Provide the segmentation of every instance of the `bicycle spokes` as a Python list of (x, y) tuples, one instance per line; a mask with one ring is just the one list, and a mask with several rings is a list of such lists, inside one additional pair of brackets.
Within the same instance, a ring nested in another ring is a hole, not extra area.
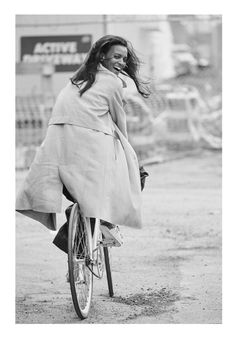
[(79, 317), (83, 319), (87, 317), (89, 312), (91, 302), (92, 294), (93, 277), (88, 267), (93, 264), (91, 264), (91, 257), (92, 255), (91, 250), (92, 244), (91, 235), (89, 232), (89, 226), (86, 225), (86, 220), (82, 218), (81, 214), (79, 210), (78, 204), (74, 204), (71, 213), (69, 225), (68, 250), (68, 254), (69, 276), (72, 297), (75, 309)]
[(85, 227), (84, 222), (80, 219), (74, 222), (76, 223), (74, 242), (73, 249), (74, 256), (77, 258), (75, 259), (85, 259), (89, 252), (89, 247), (87, 235), (87, 231)]
[[(108, 250), (107, 248), (108, 244), (106, 244), (104, 248), (104, 243), (99, 229), (99, 221), (93, 226), (94, 228), (93, 239), (92, 236), (90, 219), (82, 216), (78, 203), (75, 203), (71, 210), (69, 222), (68, 243), (68, 255), (69, 277), (72, 299), (77, 315), (82, 319), (87, 318), (91, 304), (93, 284), (93, 275), (100, 279), (103, 275), (104, 269), (106, 264), (106, 270), (110, 296), (113, 296), (112, 284)], [(104, 263), (104, 253), (105, 255), (105, 266)]]

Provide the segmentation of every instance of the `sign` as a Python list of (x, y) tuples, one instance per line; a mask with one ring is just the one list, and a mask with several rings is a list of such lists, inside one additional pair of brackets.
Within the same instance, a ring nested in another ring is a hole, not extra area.
[(16, 75), (17, 74), (42, 74), (42, 67), (43, 65), (39, 63), (25, 63), (19, 62), (21, 63), (16, 63), (15, 68)]
[(29, 64), (39, 63), (46, 64), (51, 64), (55, 66), (55, 72), (72, 72), (76, 70), (83, 62), (91, 46), (91, 42), (92, 38), (88, 33), (87, 35), (76, 35), (54, 36), (47, 36), (21, 37), (21, 62)]

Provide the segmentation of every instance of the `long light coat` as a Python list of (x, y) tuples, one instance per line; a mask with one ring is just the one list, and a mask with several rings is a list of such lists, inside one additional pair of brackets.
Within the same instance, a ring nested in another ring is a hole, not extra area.
[(60, 92), (54, 107), (45, 139), (38, 151), (27, 176), (17, 196), (16, 210), (40, 222), (50, 229), (56, 230), (56, 213), (61, 212), (62, 200), (62, 190), (64, 184), (70, 193), (79, 203), (84, 216), (99, 218), (114, 224), (123, 225), (137, 228), (141, 227), (141, 194), (138, 159), (127, 138), (126, 117), (124, 109), (124, 98), (122, 84), (119, 78), (104, 67), (100, 66), (95, 82), (90, 89), (80, 97), (78, 88), (70, 83)]

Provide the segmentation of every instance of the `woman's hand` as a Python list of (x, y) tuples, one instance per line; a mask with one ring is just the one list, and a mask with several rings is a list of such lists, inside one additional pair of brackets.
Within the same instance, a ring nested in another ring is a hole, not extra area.
[(144, 189), (146, 178), (147, 177), (149, 176), (148, 172), (145, 170), (143, 166), (141, 166), (139, 167), (140, 175), (141, 187), (141, 191)]

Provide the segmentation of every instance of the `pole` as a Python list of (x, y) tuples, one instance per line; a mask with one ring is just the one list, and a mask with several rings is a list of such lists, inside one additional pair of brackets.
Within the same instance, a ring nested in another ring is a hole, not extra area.
[(107, 15), (103, 15), (103, 34), (106, 35), (107, 35), (107, 18), (108, 20)]

